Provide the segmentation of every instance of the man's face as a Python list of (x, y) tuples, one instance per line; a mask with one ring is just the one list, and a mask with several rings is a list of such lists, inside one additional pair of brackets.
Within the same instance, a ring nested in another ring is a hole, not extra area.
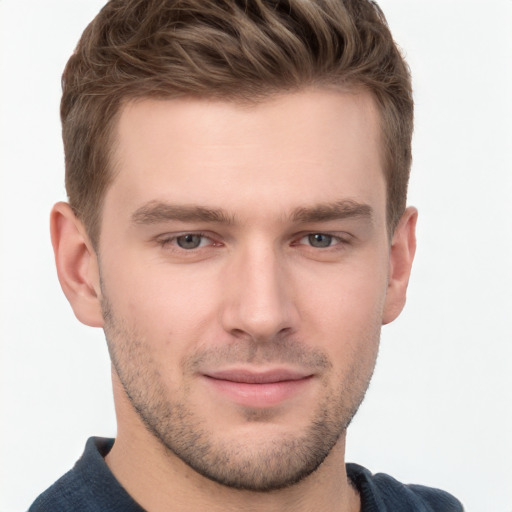
[(311, 90), (277, 97), (250, 107), (228, 102), (189, 99), (133, 102), (123, 109), (118, 128), (118, 144), (114, 158), (117, 174), (105, 197), (99, 252), (104, 326), (116, 374), (134, 410), (171, 455), (177, 456), (204, 476), (230, 486), (261, 491), (286, 486), (314, 471), (338, 442), (343, 442), (345, 430), (363, 397), (375, 364), (388, 287), (389, 243), (386, 227), (385, 182), (380, 158), (378, 113), (369, 95), (321, 90)]

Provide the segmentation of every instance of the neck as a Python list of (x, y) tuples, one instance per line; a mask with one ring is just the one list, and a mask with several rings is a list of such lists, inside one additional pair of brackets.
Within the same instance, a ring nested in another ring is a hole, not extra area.
[(139, 505), (149, 512), (201, 511), (220, 512), (244, 510), (248, 512), (285, 512), (289, 511), (300, 512), (315, 510), (330, 512), (358, 512), (360, 508), (359, 496), (348, 480), (344, 461), (345, 447), (345, 435), (343, 434), (320, 467), (313, 473), (298, 483), (284, 489), (267, 492), (257, 492), (234, 489), (214, 482), (200, 475), (167, 449), (146, 428), (127, 400), (119, 389), (114, 389), (119, 428), (115, 444), (106, 458), (106, 463), (116, 478)]

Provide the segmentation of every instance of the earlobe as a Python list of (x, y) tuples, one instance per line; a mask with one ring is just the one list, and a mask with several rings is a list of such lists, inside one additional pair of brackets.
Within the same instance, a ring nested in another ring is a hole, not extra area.
[(396, 319), (405, 305), (407, 288), (411, 270), (416, 248), (416, 239), (415, 232), (418, 213), (415, 208), (409, 206), (404, 213), (394, 233), (390, 251), (389, 272), (388, 286), (385, 303), (382, 323), (385, 324), (389, 323)]
[(62, 288), (77, 318), (84, 324), (95, 327), (103, 327), (103, 322), (101, 307), (101, 295), (99, 277), (99, 270), (97, 256), (88, 237), (82, 222), (76, 217), (69, 204), (60, 201), (52, 208), (50, 220), (50, 230), (58, 277)]

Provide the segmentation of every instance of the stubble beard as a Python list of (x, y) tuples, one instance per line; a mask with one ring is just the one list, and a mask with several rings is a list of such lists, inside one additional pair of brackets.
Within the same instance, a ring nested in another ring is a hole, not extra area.
[[(104, 298), (102, 304), (105, 334), (113, 366), (132, 406), (149, 432), (157, 439), (167, 453), (177, 457), (202, 476), (220, 484), (234, 489), (264, 492), (286, 488), (299, 482), (316, 471), (345, 432), (363, 399), (373, 372), (375, 357), (370, 368), (355, 365), (340, 381), (341, 385), (336, 389), (329, 389), (325, 378), (326, 395), (317, 405), (310, 424), (299, 434), (284, 434), (278, 438), (260, 439), (250, 447), (240, 439), (221, 439), (208, 427), (208, 418), (202, 417), (186, 399), (187, 389), (172, 394), (181, 398), (172, 399), (161, 378), (159, 369), (141, 335), (116, 317), (108, 301)], [(280, 343), (255, 344), (249, 341), (219, 350), (204, 352), (191, 358), (184, 366), (190, 369), (207, 359), (225, 361), (226, 357), (237, 362), (300, 362), (315, 367), (323, 366), (326, 374), (332, 373), (332, 365), (323, 353), (290, 340), (280, 340)], [(244, 419), (248, 422), (266, 422), (264, 411), (247, 411)], [(372, 342), (378, 344), (378, 331)]]

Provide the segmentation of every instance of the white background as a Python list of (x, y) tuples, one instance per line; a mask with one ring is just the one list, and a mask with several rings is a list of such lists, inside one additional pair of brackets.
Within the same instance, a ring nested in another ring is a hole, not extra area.
[[(397, 40), (407, 56), (413, 73), (417, 113), (410, 201), (420, 209), (419, 246), (406, 309), (397, 323), (384, 328), (380, 358), (368, 396), (349, 432), (347, 459), (393, 475), (400, 480), (442, 487), (459, 497), (470, 512), (512, 512), (512, 0), (381, 0), (381, 4)], [(104, 0), (0, 0), (1, 39), (1, 272), (1, 396), (0, 511), (24, 511), (39, 493), (73, 465), (89, 435), (115, 436), (115, 426), (109, 378), (109, 362), (101, 330), (86, 328), (77, 322), (58, 286), (48, 232), (48, 214), (53, 202), (65, 198), (58, 109), (61, 71), (83, 28), (100, 7)]]

